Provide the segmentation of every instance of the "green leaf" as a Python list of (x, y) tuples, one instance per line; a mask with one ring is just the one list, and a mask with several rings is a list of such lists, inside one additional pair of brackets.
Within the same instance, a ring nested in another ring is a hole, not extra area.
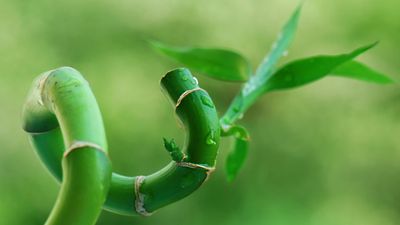
[(226, 163), (227, 180), (229, 181), (233, 181), (242, 167), (247, 157), (248, 151), (248, 140), (244, 140), (237, 138), (235, 138), (234, 148), (232, 152), (228, 155)]
[(390, 78), (383, 74), (370, 68), (362, 63), (353, 60), (348, 62), (347, 62), (339, 66), (335, 69), (333, 70), (331, 75), (344, 77), (356, 79), (382, 84), (394, 83), (394, 81)]
[(247, 157), (249, 142), (249, 135), (247, 131), (244, 127), (238, 126), (233, 126), (225, 133), (225, 137), (227, 135), (233, 135), (234, 137), (234, 145), (232, 150), (228, 155), (226, 161), (226, 166), (227, 180), (229, 181), (233, 181), (244, 164), (245, 161)]
[[(265, 87), (265, 91), (279, 90), (284, 89), (292, 88), (307, 84), (317, 80), (332, 73), (336, 68), (345, 63), (350, 61), (354, 58), (375, 46), (378, 43), (375, 43), (370, 45), (359, 48), (350, 53), (346, 54), (337, 55), (331, 56), (316, 56), (304, 59), (297, 60), (289, 63), (281, 68), (274, 74)], [(349, 73), (347, 73), (347, 77), (353, 78), (361, 76), (358, 74), (353, 76)]]
[(160, 52), (169, 57), (174, 59), (179, 62), (192, 69), (202, 73), (212, 78), (225, 81), (242, 82), (246, 81), (251, 74), (251, 67), (248, 61), (244, 57), (237, 53), (229, 50), (208, 48), (180, 47), (175, 47), (160, 43), (161, 42), (150, 41), (151, 45)]
[(294, 37), (297, 27), (299, 17), (301, 9), (300, 5), (294, 12), (291, 17), (284, 26), (281, 31), (276, 42), (274, 44), (269, 54), (265, 57), (263, 61), (258, 68), (256, 72), (256, 76), (259, 76), (266, 80), (271, 76), (274, 68), (280, 58), (285, 54), (287, 49), (291, 43)]

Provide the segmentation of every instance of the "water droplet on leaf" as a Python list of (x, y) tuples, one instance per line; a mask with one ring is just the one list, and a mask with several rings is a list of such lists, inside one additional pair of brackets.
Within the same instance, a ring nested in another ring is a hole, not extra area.
[(213, 130), (211, 130), (207, 136), (206, 141), (207, 144), (210, 145), (214, 145), (216, 144), (215, 137), (215, 131)]
[(284, 51), (286, 52), (283, 52), (282, 56), (284, 57), (288, 56), (289, 52), (288, 51)]

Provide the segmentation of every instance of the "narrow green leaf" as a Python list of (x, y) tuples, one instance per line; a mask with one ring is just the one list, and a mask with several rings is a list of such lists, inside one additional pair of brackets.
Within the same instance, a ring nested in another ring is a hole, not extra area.
[(248, 151), (248, 141), (237, 138), (235, 138), (234, 148), (232, 152), (230, 152), (227, 158), (226, 164), (227, 180), (229, 181), (233, 181), (242, 167), (247, 157)]
[(232, 126), (226, 133), (234, 136), (234, 145), (232, 150), (228, 155), (226, 161), (226, 166), (227, 180), (229, 181), (233, 181), (244, 164), (245, 161), (247, 157), (249, 142), (249, 135), (247, 131), (244, 127), (238, 126)]
[[(332, 56), (316, 56), (304, 59), (297, 60), (289, 63), (284, 66), (277, 71), (268, 82), (265, 87), (265, 91), (269, 91), (276, 90), (292, 88), (307, 84), (319, 79), (330, 74), (335, 69), (339, 66), (351, 60), (361, 54), (370, 49), (376, 45), (376, 43), (370, 45), (359, 48), (350, 53)], [(346, 77), (354, 78), (349, 72)]]
[(356, 79), (382, 84), (395, 83), (392, 79), (385, 75), (377, 71), (376, 71), (362, 63), (353, 60), (348, 62), (347, 62), (339, 66), (335, 69), (333, 70), (331, 75), (344, 77)]
[(263, 61), (257, 69), (256, 76), (259, 76), (266, 80), (271, 76), (274, 68), (280, 58), (284, 55), (292, 41), (294, 37), (297, 27), (299, 17), (301, 9), (300, 5), (294, 12), (291, 17), (284, 26), (281, 31), (276, 42), (274, 44), (269, 54), (265, 57)]
[(225, 81), (242, 82), (246, 81), (251, 74), (251, 67), (248, 61), (238, 53), (229, 50), (208, 48), (180, 47), (175, 47), (160, 43), (161, 42), (150, 41), (151, 45), (160, 52), (169, 57), (174, 59), (179, 62), (192, 69), (202, 73), (212, 78)]

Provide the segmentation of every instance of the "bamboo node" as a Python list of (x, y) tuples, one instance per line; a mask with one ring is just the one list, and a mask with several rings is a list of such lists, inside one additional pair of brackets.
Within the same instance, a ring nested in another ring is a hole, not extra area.
[(135, 179), (134, 189), (135, 191), (135, 209), (137, 213), (143, 216), (149, 216), (153, 214), (148, 212), (147, 211), (144, 206), (144, 194), (140, 193), (140, 188), (145, 178), (145, 176), (137, 176)]
[(64, 157), (66, 157), (72, 152), (78, 149), (81, 149), (86, 147), (90, 147), (100, 151), (106, 154), (108, 153), (101, 147), (101, 146), (94, 143), (83, 141), (74, 141), (70, 147), (64, 152)]
[(205, 180), (206, 182), (213, 171), (214, 173), (215, 167), (210, 167), (205, 165), (199, 164), (188, 162), (180, 161), (182, 162), (176, 162), (176, 165), (179, 167), (184, 167), (188, 168), (197, 169), (199, 168), (205, 170), (207, 176)]
[(176, 106), (175, 104), (175, 109), (178, 108), (178, 107), (181, 103), (184, 98), (190, 94), (196, 91), (201, 91), (199, 90), (206, 92), (205, 90), (199, 87), (196, 87), (196, 88), (188, 90), (187, 90), (181, 94), (177, 101)]

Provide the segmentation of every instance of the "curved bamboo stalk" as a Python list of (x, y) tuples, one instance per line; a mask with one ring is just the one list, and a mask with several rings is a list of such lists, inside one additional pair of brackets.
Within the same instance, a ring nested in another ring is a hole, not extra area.
[(111, 175), (111, 164), (107, 156), (107, 146), (101, 114), (94, 97), (87, 83), (77, 71), (71, 68), (63, 67), (43, 74), (35, 81), (31, 90), (24, 108), (24, 129), (32, 134), (48, 133), (55, 129), (60, 131), (64, 137), (62, 143), (55, 143), (53, 138), (49, 138), (48, 147), (61, 144), (68, 150), (61, 156), (59, 152), (54, 156), (43, 153), (42, 157), (58, 158), (57, 170), (52, 173), (61, 173), (61, 168), (64, 177), (59, 195), (54, 207), (45, 224), (50, 225), (86, 225), (95, 224), (100, 213), (108, 191)]
[[(187, 69), (176, 69), (166, 74), (161, 81), (161, 85), (175, 106), (175, 110), (187, 133), (184, 150), (186, 156), (181, 160), (177, 158), (159, 171), (147, 176), (128, 177), (113, 173), (110, 188), (104, 208), (117, 214), (131, 215), (149, 215), (157, 209), (186, 197), (198, 188), (208, 177), (214, 168), (217, 152), (219, 146), (220, 130), (218, 116), (214, 105), (209, 95), (203, 89), (199, 88), (197, 81)], [(40, 134), (30, 133), (31, 142), (43, 162), (56, 178), (61, 182), (63, 175), (61, 169), (60, 160), (64, 151), (63, 140), (60, 129), (56, 128)]]

